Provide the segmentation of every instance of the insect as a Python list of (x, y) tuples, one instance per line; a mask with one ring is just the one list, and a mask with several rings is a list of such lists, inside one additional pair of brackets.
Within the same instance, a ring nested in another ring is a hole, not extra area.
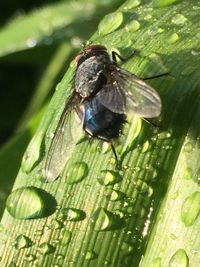
[(158, 93), (149, 85), (135, 75), (117, 66), (116, 56), (120, 57), (116, 52), (112, 52), (111, 59), (105, 46), (99, 45), (92, 45), (88, 47), (75, 58), (77, 65), (75, 77), (74, 90), (72, 94), (67, 101), (58, 124), (47, 155), (45, 166), (45, 175), (48, 182), (54, 181), (60, 175), (76, 144), (80, 133), (78, 130), (81, 119), (82, 127), (89, 136), (101, 139), (110, 143), (115, 156), (117, 158), (116, 152), (112, 143), (112, 139), (117, 138), (121, 131), (126, 120), (126, 113), (131, 112), (143, 118), (151, 118), (159, 116), (162, 104)]

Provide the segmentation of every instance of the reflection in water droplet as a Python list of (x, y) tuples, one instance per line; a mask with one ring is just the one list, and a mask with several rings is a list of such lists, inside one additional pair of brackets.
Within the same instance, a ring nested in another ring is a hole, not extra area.
[(29, 247), (29, 245), (30, 247), (32, 243), (31, 241), (27, 236), (23, 235), (20, 235), (16, 238), (15, 243), (14, 245), (16, 249), (20, 249)]
[(55, 250), (55, 248), (53, 246), (46, 242), (42, 243), (39, 247), (39, 251), (38, 249), (39, 253), (40, 253), (44, 255), (50, 254), (54, 252)]
[(141, 1), (139, 0), (128, 0), (130, 1), (126, 1), (124, 9), (127, 10), (134, 8), (140, 5), (141, 3)]
[(10, 194), (8, 198), (6, 203), (6, 207), (9, 212), (14, 218), (21, 219), (38, 218), (43, 217), (45, 209), (45, 202), (43, 197), (40, 193), (40, 189), (39, 191), (38, 188), (32, 187), (24, 187), (17, 189)]
[(102, 185), (112, 185), (118, 183), (122, 181), (122, 178), (119, 173), (115, 172), (111, 170), (105, 170), (101, 171), (102, 175), (98, 178), (98, 182)]
[(98, 257), (97, 253), (96, 253), (92, 250), (88, 250), (90, 251), (87, 251), (85, 256), (85, 260), (92, 260), (97, 258)]
[(179, 1), (177, 0), (153, 0), (152, 3), (153, 1), (153, 6), (158, 7), (162, 7), (170, 5), (175, 3)]
[(180, 249), (178, 250), (177, 250), (175, 254), (174, 254), (170, 260), (169, 265), (169, 267), (189, 267), (189, 260), (187, 255), (184, 249)]
[(133, 246), (132, 245), (127, 243), (128, 242), (123, 242), (121, 246), (122, 252), (121, 252), (123, 255), (127, 255), (131, 253), (133, 250)]
[(157, 258), (156, 258), (151, 262), (150, 267), (161, 267), (161, 258), (159, 257)]
[(176, 24), (177, 25), (184, 25), (187, 20), (187, 18), (181, 14), (176, 14), (172, 19), (172, 23)]
[(86, 215), (85, 212), (79, 209), (73, 208), (64, 208), (61, 210), (61, 214), (59, 216), (61, 220), (74, 221), (79, 221), (85, 219)]
[(176, 33), (174, 33), (170, 35), (167, 41), (168, 41), (169, 44), (172, 44), (178, 41), (179, 39), (179, 35)]
[(81, 181), (87, 176), (88, 172), (88, 165), (84, 162), (77, 162), (75, 163), (70, 165), (70, 166), (67, 172), (67, 177), (66, 179), (68, 184), (72, 184), (77, 183)]
[(125, 226), (125, 222), (120, 216), (109, 211), (104, 208), (98, 208), (94, 213), (92, 217), (93, 218), (93, 222), (95, 225), (94, 230), (97, 231), (114, 230), (123, 228)]
[(182, 206), (181, 212), (181, 216), (182, 220), (186, 226), (190, 226), (193, 225), (200, 213), (200, 192), (195, 192), (186, 198)]
[(100, 36), (101, 35), (105, 35), (110, 33), (116, 30), (122, 24), (123, 20), (123, 14), (120, 12), (113, 12), (115, 13), (111, 13), (105, 16), (98, 26)]
[(125, 27), (127, 31), (132, 32), (138, 31), (140, 28), (140, 23), (136, 20), (132, 20), (125, 26), (127, 27)]

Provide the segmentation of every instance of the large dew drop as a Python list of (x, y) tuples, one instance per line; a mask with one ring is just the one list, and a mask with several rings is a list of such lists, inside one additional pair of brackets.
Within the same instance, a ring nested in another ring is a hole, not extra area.
[(184, 249), (180, 249), (178, 250), (177, 250), (175, 254), (174, 254), (170, 260), (169, 265), (169, 267), (189, 267), (189, 260), (187, 255)]
[(41, 218), (46, 216), (49, 215), (55, 211), (56, 203), (54, 199), (47, 193), (45, 191), (35, 187), (31, 186), (29, 187), (24, 187), (17, 189), (10, 194), (6, 202), (6, 207), (8, 211), (14, 218), (19, 219), (26, 219)]
[(200, 192), (194, 192), (188, 197), (187, 197), (182, 206), (181, 212), (181, 216), (182, 220), (186, 226), (190, 226), (193, 225), (200, 213)]
[(105, 35), (115, 31), (115, 30), (119, 28), (123, 21), (123, 14), (120, 12), (113, 12), (115, 13), (111, 13), (105, 16), (98, 26), (100, 36), (101, 35)]

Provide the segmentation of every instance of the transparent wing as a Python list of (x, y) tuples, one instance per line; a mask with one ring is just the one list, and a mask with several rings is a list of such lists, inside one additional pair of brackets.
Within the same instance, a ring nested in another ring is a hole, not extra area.
[(161, 109), (162, 103), (159, 94), (151, 86), (147, 84), (136, 76), (129, 72), (120, 68), (116, 67), (111, 73), (111, 82), (104, 86), (102, 90), (99, 91), (98, 97), (101, 103), (106, 107), (112, 111), (118, 113), (131, 112), (145, 118), (150, 118), (159, 116)]
[(45, 174), (47, 182), (51, 182), (57, 179), (57, 178), (63, 170), (65, 165), (72, 153), (75, 147), (77, 141), (80, 134), (80, 121), (77, 115), (76, 110), (76, 106), (69, 108), (67, 104), (64, 109), (60, 119), (50, 146), (45, 164)]

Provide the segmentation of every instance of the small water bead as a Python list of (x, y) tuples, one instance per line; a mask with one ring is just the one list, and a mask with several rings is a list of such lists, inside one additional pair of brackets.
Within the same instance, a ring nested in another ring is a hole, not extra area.
[(86, 213), (82, 210), (74, 208), (63, 208), (62, 211), (62, 220), (71, 221), (79, 221), (85, 219), (86, 215)]
[(74, 184), (79, 182), (83, 180), (87, 175), (89, 170), (88, 165), (84, 162), (77, 162), (72, 164), (71, 164), (67, 172), (67, 175), (66, 180), (68, 184)]
[(169, 44), (173, 44), (176, 43), (179, 39), (180, 38), (178, 34), (176, 33), (172, 33), (169, 37), (167, 41), (168, 41)]
[(102, 175), (98, 178), (98, 182), (102, 185), (113, 185), (122, 181), (122, 179), (123, 179), (119, 173), (111, 170), (105, 170), (101, 171)]
[(99, 33), (101, 35), (105, 35), (115, 31), (115, 30), (119, 28), (123, 21), (123, 14), (120, 12), (113, 12), (115, 13), (111, 13), (107, 15), (106, 15), (100, 23), (98, 27)]
[(163, 139), (167, 139), (171, 138), (172, 134), (172, 133), (168, 131), (164, 131), (158, 134), (158, 139), (163, 140)]
[(96, 259), (98, 256), (98, 255), (95, 251), (91, 250), (88, 250), (85, 255), (85, 260), (89, 260), (88, 261)]
[(184, 146), (184, 151), (187, 152), (191, 152), (193, 150), (194, 146), (192, 142), (187, 142)]
[(125, 27), (127, 31), (131, 32), (135, 32), (139, 30), (140, 28), (140, 23), (136, 20), (132, 20), (125, 26), (127, 27)]
[(98, 208), (94, 213), (92, 217), (94, 219), (92, 220), (95, 225), (94, 230), (96, 231), (100, 231), (113, 230), (120, 229), (125, 226), (125, 222), (120, 216), (109, 211), (104, 208)]
[(32, 245), (32, 241), (26, 236), (24, 235), (20, 235), (16, 238), (15, 243), (14, 245), (16, 249), (21, 249), (29, 247)]
[(169, 267), (189, 267), (189, 259), (184, 249), (180, 249), (178, 250), (177, 250), (175, 254), (172, 257), (169, 262)]
[(200, 192), (195, 192), (186, 198), (182, 206), (181, 213), (181, 217), (183, 222), (186, 226), (190, 226), (194, 224), (200, 213)]
[(39, 250), (38, 249), (39, 253), (43, 254), (44, 255), (50, 254), (54, 252), (55, 250), (55, 248), (53, 246), (46, 242), (45, 242), (41, 244), (40, 243)]
[(38, 42), (37, 39), (33, 38), (29, 38), (27, 41), (27, 46), (30, 48), (32, 48), (36, 46)]
[(187, 19), (184, 15), (180, 14), (176, 14), (172, 19), (172, 23), (173, 23), (180, 26), (184, 25), (187, 20)]

